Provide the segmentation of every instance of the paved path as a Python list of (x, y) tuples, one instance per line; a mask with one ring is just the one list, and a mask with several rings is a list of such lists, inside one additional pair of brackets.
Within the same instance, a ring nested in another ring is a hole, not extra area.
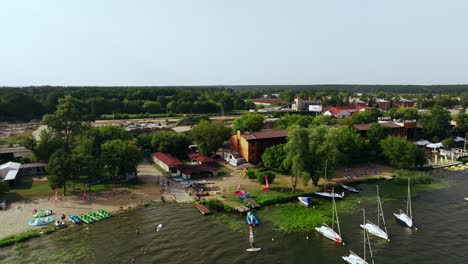
[[(143, 163), (139, 164), (137, 169), (138, 171), (138, 177), (144, 182), (148, 184), (154, 184), (154, 188), (160, 188), (160, 182), (164, 184), (167, 182), (167, 174), (163, 174), (152, 165), (152, 164), (145, 160)], [(193, 198), (186, 193), (184, 188), (180, 186), (178, 182), (170, 180), (170, 193), (165, 193), (164, 197), (167, 201), (174, 200), (179, 203), (183, 203), (192, 202)]]

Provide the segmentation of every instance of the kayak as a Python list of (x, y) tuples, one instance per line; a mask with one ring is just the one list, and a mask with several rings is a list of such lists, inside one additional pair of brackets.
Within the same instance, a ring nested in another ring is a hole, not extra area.
[(48, 217), (40, 218), (42, 217), (36, 218), (31, 218), (29, 221), (29, 225), (32, 226), (41, 226), (49, 224), (53, 222), (55, 220), (50, 216), (46, 216)]
[(341, 187), (346, 190), (352, 192), (357, 193), (361, 192), (360, 191), (356, 189), (346, 185), (342, 184), (340, 184)]
[(95, 222), (97, 220), (95, 220), (89, 216), (87, 215), (89, 214), (83, 214), (79, 215), (79, 218), (84, 222), (88, 224), (91, 223)]
[(55, 223), (56, 226), (63, 226), (66, 224), (64, 222), (60, 220), (56, 220)]
[(258, 220), (252, 212), (248, 212), (246, 216), (246, 220), (249, 226), (250, 225), (259, 225), (259, 221)]
[(161, 224), (159, 224), (156, 229), (157, 233), (158, 232), (162, 229), (163, 225)]
[(69, 215), (67, 216), (69, 220), (75, 224), (77, 224), (81, 223), (81, 220), (78, 216), (74, 215)]

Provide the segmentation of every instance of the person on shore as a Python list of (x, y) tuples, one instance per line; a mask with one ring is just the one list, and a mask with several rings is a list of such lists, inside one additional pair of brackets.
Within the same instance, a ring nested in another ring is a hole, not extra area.
[(61, 216), (61, 220), (64, 221), (65, 219), (65, 214), (62, 214)]

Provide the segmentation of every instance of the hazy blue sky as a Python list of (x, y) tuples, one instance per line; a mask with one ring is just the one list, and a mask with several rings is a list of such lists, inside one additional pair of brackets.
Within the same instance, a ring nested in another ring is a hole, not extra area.
[(0, 0), (0, 85), (204, 85), (227, 84), (312, 84), (335, 83), (384, 84), (451, 84), (468, 83), (468, 1), (442, 0), (332, 0), (276, 1), (234, 0), (230, 1), (178, 0), (159, 1), (155, 0), (77, 0), (73, 1), (61, 0)]

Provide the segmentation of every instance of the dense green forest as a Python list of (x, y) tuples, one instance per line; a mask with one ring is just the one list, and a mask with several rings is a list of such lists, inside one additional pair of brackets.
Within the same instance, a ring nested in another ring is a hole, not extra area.
[[(295, 96), (300, 96), (322, 100), (323, 104), (331, 106), (339, 105), (345, 102), (344, 98), (355, 93), (362, 93), (373, 94), (379, 97), (390, 98), (396, 94), (400, 94), (404, 97), (414, 98), (418, 97), (431, 100), (437, 94), (450, 94), (457, 95), (468, 91), (468, 85), (448, 85), (426, 86), (404, 85), (272, 85), (270, 86), (195, 86), (173, 87), (53, 87), (49, 86), (16, 88), (12, 87), (6, 87), (0, 88), (0, 121), (28, 121), (34, 119), (39, 119), (45, 114), (54, 112), (59, 98), (70, 95), (83, 101), (91, 113), (96, 118), (100, 118), (104, 114), (116, 114), (115, 118), (125, 118), (125, 115), (140, 114), (215, 113), (229, 113), (236, 110), (245, 110), (255, 107), (249, 99), (278, 94), (280, 98), (290, 102)], [(430, 102), (421, 106), (430, 108), (435, 102)], [(449, 106), (455, 104), (447, 100), (442, 106)], [(363, 97), (369, 96), (364, 94)]]

